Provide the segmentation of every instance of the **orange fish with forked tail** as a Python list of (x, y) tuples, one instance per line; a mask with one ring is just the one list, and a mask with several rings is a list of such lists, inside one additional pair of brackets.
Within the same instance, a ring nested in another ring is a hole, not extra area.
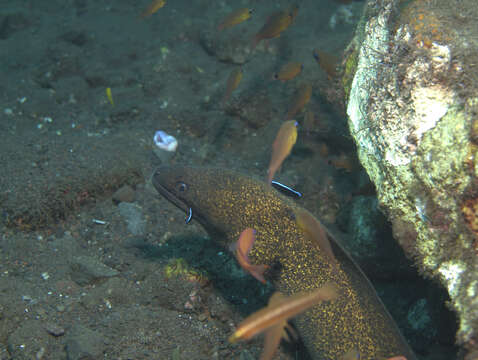
[(273, 75), (273, 79), (282, 81), (283, 82), (290, 80), (294, 78), (298, 75), (300, 74), (303, 69), (303, 64), (299, 62), (289, 62), (282, 67), (279, 72), (278, 72)]
[(281, 33), (287, 29), (291, 24), (293, 22), (296, 12), (290, 10), (288, 11), (280, 11), (275, 13), (271, 15), (263, 26), (259, 31), (253, 38), (251, 48), (253, 51), (260, 41), (274, 38), (279, 37)]
[(309, 84), (303, 84), (296, 93), (289, 108), (286, 116), (286, 120), (290, 120), (295, 117), (298, 113), (302, 111), (305, 106), (310, 100), (312, 93), (312, 86)]
[(334, 166), (335, 168), (343, 170), (347, 172), (352, 172), (358, 168), (359, 166), (358, 161), (352, 157), (344, 153), (341, 153), (340, 155), (333, 158), (328, 161), (329, 164)]
[(143, 18), (146, 18), (151, 16), (166, 4), (166, 1), (164, 0), (153, 0), (151, 4), (142, 12), (140, 16)]
[(314, 49), (313, 56), (316, 61), (319, 65), (326, 73), (329, 80), (335, 79), (337, 76), (337, 72), (336, 68), (339, 61), (339, 58), (333, 55), (323, 51), (317, 50), (319, 49)]
[(235, 11), (234, 11), (225, 17), (222, 22), (218, 25), (218, 31), (222, 31), (223, 29), (231, 27), (241, 23), (249, 19), (251, 16), (254, 10), (250, 8), (242, 8)]
[(328, 238), (327, 231), (323, 225), (308, 211), (305, 209), (299, 208), (295, 213), (296, 222), (298, 226), (304, 234), (305, 237), (310, 239), (312, 243), (316, 244), (317, 247), (320, 248), (329, 259), (332, 264), (336, 264), (337, 261), (333, 252), (331, 244)]
[(229, 76), (229, 77), (227, 81), (226, 89), (222, 102), (224, 104), (227, 102), (230, 97), (232, 93), (238, 86), (242, 79), (243, 75), (243, 72), (241, 67), (234, 69)]
[(296, 120), (291, 120), (283, 123), (283, 124), (279, 130), (277, 135), (272, 146), (272, 153), (268, 171), (268, 178), (267, 180), (270, 185), (276, 172), (280, 167), (283, 162), (287, 157), (290, 153), (297, 139), (297, 128), (298, 124)]
[(263, 275), (265, 271), (268, 267), (267, 265), (252, 265), (249, 260), (248, 255), (255, 241), (255, 230), (251, 228), (247, 228), (243, 230), (236, 245), (236, 252), (235, 250), (236, 257), (240, 265), (244, 270), (248, 272), (254, 277), (261, 282), (265, 284), (266, 282)]

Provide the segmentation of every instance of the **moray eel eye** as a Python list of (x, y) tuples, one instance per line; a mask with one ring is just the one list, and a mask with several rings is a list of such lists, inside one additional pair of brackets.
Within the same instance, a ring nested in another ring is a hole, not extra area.
[(176, 188), (177, 192), (182, 193), (186, 192), (188, 190), (188, 186), (184, 183), (183, 182), (179, 182), (176, 184)]

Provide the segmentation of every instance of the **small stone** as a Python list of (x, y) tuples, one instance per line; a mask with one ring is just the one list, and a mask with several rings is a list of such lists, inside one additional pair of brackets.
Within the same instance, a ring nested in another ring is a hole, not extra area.
[(62, 327), (54, 323), (49, 322), (44, 325), (45, 330), (49, 333), (49, 334), (54, 336), (57, 337), (61, 336), (65, 334), (65, 329)]
[(143, 235), (146, 230), (146, 221), (143, 215), (141, 208), (135, 204), (123, 202), (118, 205), (119, 212), (126, 222), (128, 230), (134, 235)]
[(43, 347), (41, 347), (37, 352), (35, 356), (36, 360), (40, 360), (43, 359), (43, 358), (45, 354), (45, 348)]
[(113, 201), (117, 204), (123, 202), (133, 202), (135, 198), (135, 191), (128, 185), (124, 185), (114, 193), (112, 197)]
[(66, 340), (66, 344), (67, 358), (72, 360), (89, 359), (100, 359), (103, 352), (104, 344), (102, 334), (77, 324), (72, 327)]
[(92, 284), (101, 280), (115, 276), (116, 276), (120, 273), (118, 271), (107, 266), (102, 263), (97, 259), (93, 257), (85, 256), (78, 256), (73, 259), (70, 265), (71, 271), (71, 279), (81, 286)]

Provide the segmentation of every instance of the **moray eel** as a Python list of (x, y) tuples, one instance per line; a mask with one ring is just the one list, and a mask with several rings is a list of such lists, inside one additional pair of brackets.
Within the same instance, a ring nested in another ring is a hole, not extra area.
[(153, 175), (152, 182), (158, 192), (187, 213), (191, 208), (193, 219), (199, 221), (212, 237), (226, 247), (237, 241), (242, 230), (249, 227), (256, 229), (256, 241), (249, 255), (252, 263), (271, 266), (270, 274), (266, 273), (278, 291), (288, 295), (303, 291), (311, 291), (331, 281), (339, 286), (340, 296), (331, 302), (316, 306), (295, 318), (294, 322), (312, 358), (319, 360), (339, 360), (352, 351), (358, 351), (360, 359), (379, 360), (403, 354), (408, 360), (417, 360), (393, 320), (376, 294), (368, 279), (332, 235), (328, 234), (335, 260), (298, 226), (295, 214), (306, 211), (264, 182), (230, 170), (179, 166), (158, 168)]

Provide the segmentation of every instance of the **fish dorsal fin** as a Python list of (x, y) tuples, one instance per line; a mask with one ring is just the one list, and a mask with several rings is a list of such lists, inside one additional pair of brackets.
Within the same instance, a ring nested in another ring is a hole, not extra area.
[(332, 263), (336, 263), (336, 259), (333, 252), (325, 227), (307, 210), (302, 208), (297, 208), (295, 211), (296, 222), (299, 227), (302, 231), (306, 237), (316, 244), (321, 250), (329, 258)]

